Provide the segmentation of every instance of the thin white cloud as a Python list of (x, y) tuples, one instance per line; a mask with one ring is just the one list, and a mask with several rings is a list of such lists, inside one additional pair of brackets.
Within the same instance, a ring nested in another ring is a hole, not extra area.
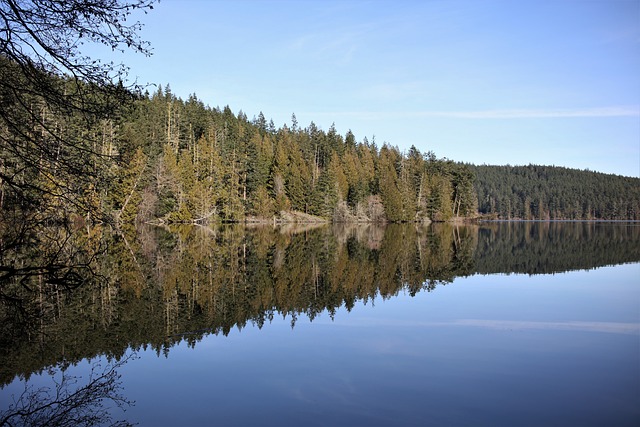
[(475, 119), (517, 119), (540, 118), (567, 118), (610, 117), (640, 117), (640, 106), (616, 106), (612, 107), (587, 108), (577, 109), (551, 109), (547, 110), (537, 109), (516, 109), (494, 110), (470, 111), (444, 111), (446, 112), (435, 111), (417, 112), (416, 115), (424, 117), (439, 117), (452, 118)]
[(564, 118), (595, 118), (618, 117), (640, 117), (640, 106), (614, 106), (605, 107), (570, 109), (506, 109), (463, 111), (425, 111), (385, 112), (359, 111), (337, 112), (318, 112), (308, 113), (317, 116), (342, 116), (367, 120), (378, 120), (386, 118), (406, 117), (425, 118), (475, 119), (515, 119)]
[(523, 330), (527, 329), (544, 330), (557, 330), (574, 331), (597, 332), (623, 334), (636, 334), (640, 333), (640, 324), (636, 323), (608, 322), (593, 322), (579, 321), (557, 322), (520, 321), (500, 320), (461, 319), (453, 323), (453, 325), (482, 327), (482, 328), (506, 330)]
[(375, 24), (363, 23), (358, 25), (352, 25), (347, 28), (337, 28), (322, 26), (297, 35), (291, 40), (284, 41), (276, 51), (278, 55), (294, 55), (300, 60), (312, 58), (318, 61), (332, 61), (332, 63), (346, 64), (351, 62), (354, 54), (365, 42), (367, 38), (375, 29)]
[(379, 326), (404, 327), (477, 327), (485, 329), (491, 329), (517, 331), (524, 330), (548, 330), (594, 332), (620, 334), (629, 334), (636, 335), (640, 334), (640, 323), (615, 322), (576, 321), (558, 322), (534, 321), (504, 320), (466, 319), (438, 322), (428, 322), (416, 321), (408, 320), (363, 318), (357, 321), (341, 322), (330, 322), (346, 326), (364, 327)]

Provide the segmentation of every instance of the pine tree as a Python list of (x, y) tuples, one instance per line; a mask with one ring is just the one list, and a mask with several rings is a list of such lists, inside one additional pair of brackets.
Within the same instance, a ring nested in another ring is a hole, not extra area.
[(399, 154), (396, 150), (385, 145), (380, 152), (380, 158), (378, 164), (378, 178), (380, 190), (380, 194), (387, 219), (393, 222), (401, 221), (405, 220), (403, 213), (403, 207), (402, 196), (398, 188), (398, 178), (396, 170), (396, 164)]
[(323, 169), (321, 173), (317, 184), (314, 190), (311, 201), (311, 208), (310, 212), (315, 215), (326, 218), (331, 218), (333, 214), (339, 199), (337, 184), (335, 174), (335, 170), (332, 164), (329, 164), (327, 168)]

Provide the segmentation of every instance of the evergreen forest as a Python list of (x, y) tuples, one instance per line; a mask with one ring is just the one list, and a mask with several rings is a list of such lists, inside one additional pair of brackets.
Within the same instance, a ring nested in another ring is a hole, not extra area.
[[(8, 213), (31, 216), (36, 211), (48, 211), (47, 220), (62, 221), (83, 218), (90, 223), (106, 221), (121, 225), (129, 223), (298, 222), (322, 221), (345, 222), (387, 222), (442, 221), (474, 217), (508, 219), (640, 220), (640, 179), (550, 166), (477, 166), (437, 158), (433, 151), (422, 153), (413, 146), (406, 152), (385, 142), (378, 148), (374, 138), (358, 140), (351, 131), (341, 136), (333, 125), (325, 131), (312, 122), (306, 128), (299, 125), (293, 113), (290, 125), (278, 127), (261, 112), (250, 120), (244, 112), (233, 113), (229, 106), (211, 108), (192, 94), (186, 101), (174, 95), (168, 84), (151, 94), (123, 90), (120, 104), (108, 116), (87, 118), (79, 112), (68, 113), (49, 104), (44, 96), (30, 96), (28, 109), (15, 128), (4, 126), (0, 148), (0, 207), (6, 222)], [(46, 156), (35, 156), (23, 136), (36, 137), (31, 144), (45, 143)], [(2, 104), (17, 111), (25, 108), (24, 101), (5, 96)], [(66, 154), (58, 141), (78, 141)], [(54, 78), (55, 85), (66, 86), (65, 80)]]
[[(228, 108), (209, 108), (193, 94), (186, 101), (174, 96), (168, 85), (152, 94), (125, 93), (122, 106), (109, 116), (92, 118), (89, 122), (80, 113), (56, 110), (42, 96), (29, 96), (28, 103), (10, 96), (3, 97), (4, 107), (24, 114), (3, 129), (0, 148), (0, 209), (11, 210), (27, 201), (35, 211), (53, 207), (66, 217), (71, 214), (89, 221), (109, 219), (118, 224), (140, 222), (239, 222), (247, 220), (309, 221), (314, 220), (392, 222), (435, 220), (439, 221), (474, 214), (476, 209), (472, 174), (467, 166), (438, 158), (432, 153), (420, 153), (414, 146), (406, 153), (385, 143), (380, 147), (364, 138), (360, 142), (350, 131), (342, 137), (332, 125), (326, 132), (311, 122), (307, 127), (299, 127), (294, 113), (291, 125), (278, 128), (261, 113), (250, 121), (242, 111), (235, 114)], [(78, 141), (66, 154), (60, 141)], [(37, 159), (32, 146), (43, 147), (47, 151)], [(6, 63), (6, 68), (18, 74), (19, 69)], [(64, 79), (53, 83), (65, 87)]]
[(486, 166), (469, 165), (475, 177), (474, 186), (477, 196), (479, 213), (490, 218), (534, 220), (640, 220), (640, 179), (585, 170), (580, 170), (554, 166)]
[(293, 113), (291, 124), (276, 128), (272, 120), (267, 121), (262, 113), (250, 120), (242, 111), (234, 114), (228, 106), (222, 109), (205, 106), (194, 94), (185, 101), (173, 95), (167, 85), (152, 94), (139, 97), (121, 121), (104, 120), (102, 130), (105, 152), (119, 159), (101, 199), (105, 210), (115, 214), (121, 221), (206, 222), (217, 220), (231, 222), (265, 220), (292, 221), (314, 221), (311, 216), (333, 221), (398, 222), (433, 220), (439, 221), (474, 214), (476, 210), (472, 173), (467, 166), (438, 158), (432, 153), (420, 153), (414, 146), (406, 153), (385, 143), (380, 147), (365, 137), (360, 141), (349, 131), (342, 137), (332, 125), (326, 132), (311, 122), (307, 127), (300, 127)]
[[(222, 109), (206, 106), (194, 94), (185, 101), (175, 96), (168, 85), (154, 93), (124, 92), (121, 96), (122, 104), (108, 115), (87, 118), (80, 112), (57, 109), (40, 96), (29, 96), (27, 102), (9, 95), (3, 97), (3, 107), (22, 114), (0, 130), (0, 210), (20, 216), (48, 210), (47, 220), (60, 221), (83, 218), (89, 223), (106, 221), (120, 225), (146, 222), (167, 223), (196, 223), (262, 221), (347, 221), (372, 222), (443, 221), (475, 214), (476, 208), (472, 174), (468, 166), (437, 158), (432, 152), (422, 154), (414, 146), (406, 153), (386, 143), (379, 147), (365, 137), (359, 142), (350, 130), (342, 137), (332, 125), (326, 132), (312, 122), (303, 129), (292, 114), (292, 123), (278, 128), (261, 113), (250, 121), (242, 111), (234, 114), (228, 106)], [(54, 84), (65, 87), (67, 81), (54, 78)], [(6, 68), (16, 73), (21, 70), (5, 63)], [(66, 147), (61, 141), (74, 141), (74, 146)]]

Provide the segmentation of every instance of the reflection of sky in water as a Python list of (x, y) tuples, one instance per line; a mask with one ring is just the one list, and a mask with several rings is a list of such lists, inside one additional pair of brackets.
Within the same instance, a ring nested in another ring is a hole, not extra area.
[(463, 319), (547, 322), (605, 322), (640, 323), (640, 263), (552, 275), (505, 275), (475, 276), (456, 279), (453, 284), (438, 287), (434, 292), (417, 294), (414, 299), (394, 299), (387, 301), (375, 311), (375, 318), (385, 317), (381, 312), (396, 320), (408, 318), (412, 319), (457, 321)]
[(242, 331), (232, 330), (229, 336), (207, 336), (192, 349), (183, 343), (171, 349), (167, 358), (149, 349), (121, 369), (126, 396), (138, 403), (127, 413), (132, 421), (145, 425), (566, 425), (636, 425), (640, 420), (640, 263), (563, 274), (538, 276), (516, 275), (475, 276), (456, 279), (454, 283), (426, 292), (356, 305), (349, 313), (342, 307), (332, 321), (326, 312), (311, 323), (302, 315), (292, 331), (289, 318), (277, 317), (261, 329), (248, 326)]
[(387, 326), (407, 328), (418, 328), (452, 326), (471, 327), (478, 327), (492, 329), (515, 330), (533, 329), (546, 330), (557, 330), (597, 332), (624, 334), (640, 334), (640, 323), (606, 322), (544, 322), (522, 321), (496, 320), (472, 319), (464, 319), (448, 322), (429, 322), (407, 321), (392, 319), (380, 319), (373, 317), (370, 318), (360, 318), (359, 321), (350, 322), (344, 326), (361, 327), (382, 327)]

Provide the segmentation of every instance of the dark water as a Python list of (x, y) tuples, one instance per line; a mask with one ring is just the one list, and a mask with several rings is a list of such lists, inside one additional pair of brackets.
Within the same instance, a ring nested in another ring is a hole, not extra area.
[[(109, 249), (96, 266), (108, 280), (47, 302), (45, 313), (27, 333), (3, 337), (0, 411), (7, 410), (28, 385), (30, 392), (76, 376), (71, 393), (112, 366), (120, 376), (110, 393), (136, 403), (122, 411), (107, 399), (114, 421), (122, 419), (144, 426), (207, 425), (320, 425), (371, 426), (380, 425), (631, 426), (640, 424), (640, 225), (578, 223), (507, 223), (470, 226), (323, 227), (303, 230), (186, 227), (168, 230), (148, 228), (126, 235), (107, 236)], [(98, 412), (97, 407), (89, 405), (85, 412)]]

